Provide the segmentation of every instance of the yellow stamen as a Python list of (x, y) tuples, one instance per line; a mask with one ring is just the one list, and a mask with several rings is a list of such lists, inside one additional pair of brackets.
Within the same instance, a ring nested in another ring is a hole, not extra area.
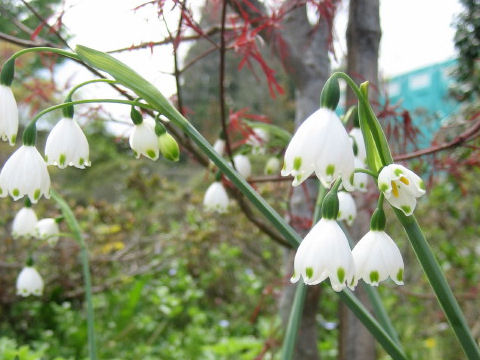
[(398, 188), (395, 182), (393, 181), (391, 182), (392, 188), (392, 192), (395, 197), (399, 197), (399, 193)]
[(406, 185), (409, 185), (409, 181), (406, 177), (402, 176), (401, 176), (399, 180)]

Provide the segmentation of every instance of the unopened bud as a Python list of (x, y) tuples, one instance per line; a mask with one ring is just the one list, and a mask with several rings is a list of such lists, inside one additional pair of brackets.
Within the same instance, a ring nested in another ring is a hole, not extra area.
[(178, 161), (180, 157), (180, 152), (178, 144), (174, 138), (167, 132), (166, 132), (159, 136), (159, 145), (160, 151), (164, 158), (171, 161)]

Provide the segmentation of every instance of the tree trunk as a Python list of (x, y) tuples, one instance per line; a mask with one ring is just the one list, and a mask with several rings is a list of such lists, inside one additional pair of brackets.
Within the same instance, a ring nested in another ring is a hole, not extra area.
[[(352, 0), (349, 6), (349, 21), (347, 29), (347, 46), (348, 50), (347, 69), (348, 74), (358, 83), (370, 81), (370, 97), (377, 97), (378, 69), (378, 51), (381, 34), (379, 12), (379, 0)], [(375, 340), (354, 315), (344, 304), (340, 304), (339, 310), (340, 314), (339, 355), (339, 360), (370, 360), (376, 358)], [(351, 234), (354, 240), (358, 241), (369, 229), (370, 218), (374, 205), (368, 201), (365, 193), (355, 197), (357, 208), (357, 218), (351, 230)], [(361, 301), (369, 308), (367, 295), (363, 289), (363, 284), (359, 284), (355, 292)], [(347, 91), (347, 108), (358, 101), (351, 91)]]

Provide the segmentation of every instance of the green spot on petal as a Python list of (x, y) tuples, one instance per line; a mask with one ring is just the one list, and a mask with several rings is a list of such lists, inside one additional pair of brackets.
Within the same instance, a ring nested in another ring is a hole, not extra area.
[(302, 175), (298, 175), (296, 176), (295, 177), (296, 181), (299, 182), (301, 181), (302, 177)]
[(286, 170), (286, 164), (284, 161), (282, 168), (282, 170)]
[(406, 214), (409, 214), (411, 211), (411, 207), (409, 206), (403, 205), (405, 206), (401, 206), (401, 210)]
[(14, 188), (16, 189), (13, 189), (12, 193), (15, 197), (20, 195), (20, 192), (18, 188)]
[(370, 274), (370, 281), (373, 283), (378, 283), (379, 279), (379, 275), (378, 271), (372, 271)]
[(85, 159), (84, 158), (80, 158), (79, 160), (79, 164), (80, 166), (84, 165), (85, 161)]
[(335, 166), (333, 164), (329, 164), (328, 166), (327, 164), (326, 170), (326, 174), (332, 176), (334, 175), (335, 170)]
[(364, 183), (360, 183), (360, 185), (359, 185), (362, 190), (365, 186), (365, 184)]
[(311, 267), (307, 267), (306, 270), (306, 277), (309, 279), (313, 277), (313, 268)]
[(295, 157), (294, 160), (293, 165), (293, 169), (298, 171), (301, 167), (302, 163), (302, 158), (300, 157)]
[(14, 136), (13, 134), (10, 140), (10, 141), (12, 144), (16, 142), (17, 135), (15, 133)]
[(59, 158), (59, 165), (64, 166), (66, 161), (66, 156), (65, 154), (61, 154)]
[(155, 151), (150, 149), (151, 150), (147, 150), (146, 153), (151, 159), (154, 159), (156, 154), (155, 155)]
[(343, 283), (345, 279), (345, 270), (341, 267), (340, 266), (337, 270), (337, 277), (340, 283)]
[(3, 194), (3, 190), (4, 189), (0, 188), (0, 195)]
[(397, 281), (402, 282), (403, 282), (403, 269), (399, 269), (396, 276)]
[(34, 193), (34, 199), (37, 200), (40, 198), (40, 193), (41, 195), (40, 189), (36, 189)]
[(341, 217), (341, 211), (339, 210), (338, 212), (337, 219)]
[(380, 184), (379, 185), (379, 189), (383, 192), (387, 191), (388, 189), (388, 184), (382, 183)]
[(404, 172), (400, 169), (398, 168), (394, 170), (394, 174), (397, 176), (398, 176)]

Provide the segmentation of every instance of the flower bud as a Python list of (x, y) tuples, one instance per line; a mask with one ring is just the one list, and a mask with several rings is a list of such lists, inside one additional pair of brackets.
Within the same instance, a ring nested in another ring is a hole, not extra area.
[(179, 160), (180, 154), (178, 143), (176, 141), (168, 132), (166, 132), (161, 135), (158, 137), (160, 151), (164, 158), (171, 161), (175, 161), (175, 162)]
[(277, 174), (280, 168), (280, 160), (276, 157), (274, 156), (269, 158), (265, 166), (264, 173), (267, 175)]
[(337, 79), (330, 77), (326, 82), (322, 90), (320, 97), (320, 101), (321, 107), (328, 108), (332, 110), (335, 110), (338, 104), (340, 96), (340, 91), (339, 84)]
[(332, 190), (327, 193), (323, 201), (322, 206), (322, 218), (327, 219), (336, 220), (338, 215), (339, 209), (339, 201), (336, 188), (333, 188)]

